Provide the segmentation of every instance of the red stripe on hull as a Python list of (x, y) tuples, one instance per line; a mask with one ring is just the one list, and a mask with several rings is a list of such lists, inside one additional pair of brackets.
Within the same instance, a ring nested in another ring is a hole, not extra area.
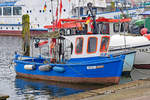
[(21, 36), (21, 34), (22, 36), (21, 31), (17, 31), (5, 30), (0, 30), (0, 35), (7, 36)]
[[(0, 35), (3, 36), (21, 36), (22, 35), (22, 31), (18, 31), (12, 30), (14, 31), (10, 30), (0, 30)], [(40, 31), (36, 30), (38, 31), (30, 31), (31, 35), (32, 36), (46, 33), (49, 31)]]
[(150, 64), (134, 64), (134, 67), (138, 69), (150, 69)]
[(35, 79), (44, 80), (48, 80), (61, 82), (74, 83), (91, 83), (104, 84), (108, 83), (109, 84), (118, 84), (120, 80), (120, 77), (113, 77), (99, 78), (86, 78), (72, 77), (64, 77), (52, 76), (48, 76), (34, 75), (28, 74), (18, 73), (17, 71), (17, 75), (25, 78)]

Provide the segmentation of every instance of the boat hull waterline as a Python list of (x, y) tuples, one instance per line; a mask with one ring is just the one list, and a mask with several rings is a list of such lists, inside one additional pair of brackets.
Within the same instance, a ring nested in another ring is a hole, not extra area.
[(58, 81), (62, 82), (71, 83), (118, 83), (120, 79), (120, 77), (113, 77), (99, 78), (87, 78), (73, 77), (63, 77), (49, 76), (45, 76), (37, 75), (27, 74), (17, 73), (18, 76), (31, 79), (47, 80), (48, 80), (60, 82)]

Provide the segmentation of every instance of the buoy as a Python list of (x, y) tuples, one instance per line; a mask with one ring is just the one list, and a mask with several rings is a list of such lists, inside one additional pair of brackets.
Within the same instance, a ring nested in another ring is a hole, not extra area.
[(35, 65), (24, 65), (24, 69), (29, 70), (34, 70), (35, 69)]
[(55, 66), (54, 68), (53, 66), (53, 70), (57, 72), (60, 72), (61, 73), (65, 71), (66, 70), (62, 67)]
[(149, 41), (150, 39), (150, 34), (146, 34), (144, 35)]
[(41, 65), (40, 67), (39, 65), (39, 70), (42, 71), (50, 71), (52, 68), (52, 66), (48, 65)]
[(142, 35), (143, 35), (147, 34), (148, 30), (147, 28), (142, 28), (140, 32), (141, 34)]

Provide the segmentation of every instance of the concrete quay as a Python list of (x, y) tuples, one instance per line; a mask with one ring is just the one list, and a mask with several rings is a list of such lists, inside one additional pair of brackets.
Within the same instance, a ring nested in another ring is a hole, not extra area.
[(60, 98), (56, 98), (53, 100), (150, 100), (150, 79), (145, 79), (143, 80), (138, 80), (130, 82), (123, 84), (115, 85), (100, 89), (92, 90), (85, 92), (77, 94), (67, 96)]

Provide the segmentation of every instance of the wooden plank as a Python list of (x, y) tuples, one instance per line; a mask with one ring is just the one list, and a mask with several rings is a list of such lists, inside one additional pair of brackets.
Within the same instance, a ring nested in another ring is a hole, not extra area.
[(0, 100), (5, 100), (10, 97), (8, 95), (0, 94)]

